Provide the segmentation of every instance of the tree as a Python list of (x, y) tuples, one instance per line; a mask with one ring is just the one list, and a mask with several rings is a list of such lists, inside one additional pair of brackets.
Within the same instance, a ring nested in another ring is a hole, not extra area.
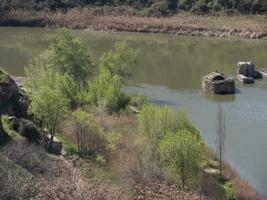
[(220, 173), (221, 178), (222, 176), (222, 162), (225, 145), (226, 130), (225, 123), (225, 117), (221, 104), (219, 104), (219, 106), (217, 116), (217, 140), (217, 156), (219, 157)]
[(76, 127), (76, 140), (78, 148), (78, 151), (80, 156), (93, 155), (100, 153), (104, 153), (102, 151), (104, 150), (105, 144), (105, 138), (100, 129), (97, 123), (94, 119), (92, 115), (84, 111), (79, 108), (77, 110), (73, 112), (73, 116)]
[(175, 132), (170, 132), (161, 140), (160, 145), (160, 150), (163, 162), (165, 167), (172, 172), (178, 176), (181, 182), (183, 190), (186, 186), (188, 187), (194, 184), (196, 180), (198, 180), (200, 170), (199, 169), (199, 163), (201, 160), (203, 153), (203, 146), (201, 141), (193, 134), (189, 131), (185, 129)]
[(38, 90), (43, 87), (48, 87), (52, 89), (59, 89), (69, 100), (72, 108), (79, 106), (82, 100), (80, 98), (82, 93), (87, 89), (88, 85), (88, 80), (90, 75), (92, 71), (93, 65), (91, 62), (88, 49), (85, 43), (77, 37), (74, 36), (69, 30), (65, 29), (61, 29), (53, 38), (50, 47), (39, 55), (36, 59), (32, 60), (26, 68), (25, 70), (27, 78), (27, 85), (33, 92)]
[(132, 69), (137, 62), (137, 51), (131, 48), (124, 42), (115, 43), (115, 49), (103, 54), (103, 55), (100, 59), (100, 72), (98, 76), (96, 76), (89, 86), (88, 93), (87, 97), (90, 104), (95, 106), (105, 111), (112, 112), (116, 112), (122, 109), (124, 109), (130, 100), (129, 96), (127, 94), (123, 89), (123, 84), (126, 77), (130, 75)]
[(68, 105), (69, 103), (67, 99), (63, 96), (61, 92), (57, 90), (53, 90), (49, 88), (41, 88), (40, 90), (34, 93), (32, 97), (32, 101), (29, 108), (29, 112), (33, 114), (34, 116), (35, 117), (43, 123), (44, 128), (48, 129), (48, 130), (51, 135), (51, 143), (49, 144), (52, 144), (54, 136), (59, 125), (61, 121), (65, 118), (67, 113), (68, 113)]
[(172, 108), (152, 105), (145, 105), (142, 109), (138, 120), (140, 129), (144, 137), (145, 153), (149, 160), (154, 162), (158, 162), (160, 160), (159, 145), (160, 142), (168, 132), (176, 132), (182, 129), (187, 129), (198, 138), (200, 139), (200, 134), (196, 129), (191, 123), (187, 117), (186, 113), (180, 109), (173, 110)]
[(53, 38), (49, 50), (51, 58), (51, 63), (58, 73), (64, 74), (67, 73), (76, 83), (80, 88), (87, 86), (87, 82), (89, 77), (89, 75), (92, 70), (93, 66), (91, 62), (89, 53), (88, 49), (86, 45), (80, 38), (76, 37), (67, 29), (60, 29), (59, 33)]
[(123, 79), (130, 75), (131, 74), (131, 70), (136, 66), (137, 62), (137, 57), (138, 51), (135, 49), (129, 47), (125, 41), (121, 41), (123, 42), (116, 42), (114, 46), (114, 50), (111, 50), (103, 54), (100, 59), (100, 68), (106, 70), (107, 70), (112, 74), (110, 75), (115, 75), (119, 76)]

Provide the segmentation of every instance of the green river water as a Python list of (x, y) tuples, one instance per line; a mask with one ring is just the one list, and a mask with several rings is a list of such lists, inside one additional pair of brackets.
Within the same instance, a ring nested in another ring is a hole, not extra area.
[[(261, 80), (250, 86), (236, 85), (240, 92), (235, 95), (220, 96), (207, 94), (201, 90), (201, 77), (206, 73), (217, 70), (226, 74), (233, 75), (236, 71), (236, 65), (238, 61), (254, 61), (257, 67), (267, 67), (267, 41), (259, 40), (218, 39), (147, 34), (100, 32), (84, 31), (73, 31), (85, 40), (90, 50), (92, 59), (96, 64), (100, 55), (111, 48), (116, 41), (125, 40), (132, 46), (140, 49), (140, 65), (135, 68), (132, 76), (127, 85), (128, 92), (141, 92), (150, 98), (151, 102), (158, 104), (185, 108), (193, 122), (201, 132), (204, 139), (208, 146), (215, 148), (216, 130), (216, 121), (218, 102), (222, 104), (226, 117), (227, 134), (226, 143), (225, 158), (239, 173), (245, 179), (258, 191), (262, 199), (267, 199), (267, 145), (267, 80)], [(0, 64), (9, 74), (22, 76), (25, 66), (29, 59), (33, 58), (49, 45), (49, 38), (54, 31), (45, 29), (33, 28), (0, 28)]]

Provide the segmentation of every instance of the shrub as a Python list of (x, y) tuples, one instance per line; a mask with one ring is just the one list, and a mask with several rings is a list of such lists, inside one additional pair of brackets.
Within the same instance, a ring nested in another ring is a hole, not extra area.
[(32, 189), (36, 182), (30, 173), (29, 173), (25, 170), (19, 166), (15, 164), (1, 153), (0, 154), (0, 164), (1, 162), (0, 169), (0, 199), (7, 200), (13, 200), (30, 199), (34, 197), (35, 196), (34, 189)]
[(112, 75), (108, 70), (104, 70), (100, 72), (100, 73), (92, 83), (90, 84), (88, 92), (88, 100), (90, 104), (95, 106), (99, 108), (101, 110), (111, 112), (117, 112), (122, 109), (124, 109), (130, 100), (129, 96), (123, 91), (122, 84), (122, 80), (119, 76), (115, 75)]
[(136, 107), (137, 109), (141, 109), (142, 107), (148, 103), (148, 98), (142, 94), (133, 94), (132, 96), (131, 94), (129, 105), (132, 106)]
[(5, 146), (1, 149), (2, 154), (6, 156), (9, 159), (29, 172), (34, 175), (43, 174), (49, 176), (52, 174), (56, 173), (56, 167), (54, 162), (50, 159), (46, 153), (45, 149), (44, 149), (39, 146), (22, 141), (18, 141), (18, 142), (11, 143)]
[(142, 160), (144, 167), (149, 173), (148, 177), (152, 177), (165, 178), (165, 176), (162, 171), (161, 166), (161, 162), (160, 143), (166, 135), (167, 133), (172, 132), (177, 132), (181, 130), (185, 129), (192, 133), (200, 142), (201, 140), (199, 133), (191, 124), (183, 110), (178, 110), (172, 109), (168, 107), (163, 107), (151, 105), (145, 105), (142, 109), (138, 121), (139, 125), (141, 133), (142, 133), (141, 138), (141, 147), (143, 151), (143, 160)]
[(198, 183), (200, 170), (199, 167), (199, 163), (201, 159), (203, 154), (203, 150), (201, 141), (196, 137), (196, 135), (185, 129), (175, 132), (169, 132), (160, 142), (160, 146), (161, 158), (165, 167), (177, 176), (178, 176), (184, 190), (186, 186), (189, 188), (196, 185)]
[(225, 195), (225, 200), (236, 200), (236, 199), (233, 186), (232, 185), (228, 180), (227, 182), (225, 182), (223, 186), (223, 190)]
[(101, 130), (96, 122), (93, 117), (89, 113), (85, 112), (80, 109), (77, 109), (77, 110), (73, 112), (73, 116), (76, 128), (75, 132), (76, 136), (76, 143), (77, 141), (79, 155), (83, 157), (89, 156), (93, 156), (94, 157), (98, 155), (105, 155), (105, 150), (106, 140)]
[(40, 144), (42, 143), (45, 136), (41, 129), (38, 127), (31, 121), (25, 119), (21, 119), (18, 125), (15, 121), (17, 120), (13, 120), (11, 123), (11, 126), (16, 130), (23, 136), (27, 138), (29, 142), (34, 142)]
[(207, 0), (199, 0), (199, 2), (198, 0), (192, 8), (191, 11), (193, 13), (199, 14), (203, 14), (207, 13), (211, 10), (212, 6), (211, 2), (209, 3), (208, 4)]

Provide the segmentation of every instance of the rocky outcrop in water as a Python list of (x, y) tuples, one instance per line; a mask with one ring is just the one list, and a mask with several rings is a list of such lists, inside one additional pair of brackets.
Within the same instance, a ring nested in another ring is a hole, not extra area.
[(254, 63), (250, 61), (251, 62), (238, 62), (237, 67), (237, 80), (238, 80), (243, 83), (253, 83), (256, 81), (253, 79), (258, 79), (262, 78), (262, 74), (258, 71), (255, 68), (255, 67)]
[(219, 73), (215, 72), (212, 72), (212, 73), (205, 75), (207, 76), (202, 77), (202, 88), (206, 91), (213, 92), (211, 93), (218, 94), (231, 94), (235, 93), (235, 83), (233, 79), (227, 78), (223, 75)]

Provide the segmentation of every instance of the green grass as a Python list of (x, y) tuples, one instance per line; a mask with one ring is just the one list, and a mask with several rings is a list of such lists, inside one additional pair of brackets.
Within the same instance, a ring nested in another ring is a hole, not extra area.
[(4, 82), (8, 80), (9, 80), (9, 76), (8, 75), (5, 71), (0, 68), (0, 82)]
[(16, 140), (20, 138), (21, 138), (20, 134), (10, 128), (9, 120), (7, 115), (3, 115), (2, 118), (3, 129), (4, 129), (8, 136), (10, 140)]
[(73, 155), (77, 155), (79, 154), (78, 151), (77, 145), (76, 145), (68, 139), (62, 134), (58, 134), (57, 137), (62, 143), (64, 149), (68, 154)]

